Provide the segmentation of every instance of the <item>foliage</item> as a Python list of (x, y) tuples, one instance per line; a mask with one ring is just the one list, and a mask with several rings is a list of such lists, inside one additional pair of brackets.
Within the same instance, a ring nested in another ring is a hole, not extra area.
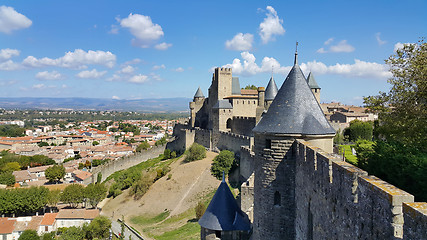
[(84, 188), (82, 185), (78, 184), (70, 184), (72, 185), (68, 185), (63, 191), (60, 197), (60, 200), (65, 203), (70, 205), (71, 207), (76, 208), (78, 204), (83, 202), (84, 196)]
[(39, 210), (45, 206), (47, 202), (49, 190), (44, 187), (32, 187), (28, 188), (6, 189), (0, 189), (0, 213), (13, 214), (28, 213), (32, 213)]
[(60, 190), (50, 190), (48, 194), (47, 200), (47, 204), (51, 206), (56, 206), (56, 205), (59, 201), (60, 200), (61, 192)]
[(40, 240), (40, 238), (35, 230), (25, 230), (25, 232), (24, 230), (18, 239), (19, 240)]
[(195, 208), (196, 219), (199, 220), (203, 215), (206, 209), (206, 207), (204, 203), (200, 201), (200, 203), (199, 201)]
[(171, 151), (169, 149), (165, 149), (163, 155), (163, 159), (165, 159), (166, 160), (171, 158)]
[(104, 185), (105, 184), (96, 184), (90, 183), (84, 190), (84, 197), (88, 200), (92, 207), (96, 208), (99, 202), (103, 200), (104, 199), (106, 195), (107, 189)]
[(335, 137), (334, 135), (333, 143), (336, 144), (343, 144), (344, 142), (344, 136), (340, 128), (336, 133)]
[(350, 140), (348, 141), (354, 142), (361, 139), (368, 140), (372, 140), (373, 134), (373, 129), (372, 122), (365, 122), (358, 120), (354, 120), (350, 122), (350, 126), (344, 130), (344, 136)]
[(172, 151), (171, 154), (171, 158), (176, 158), (177, 157), (177, 153), (174, 151)]
[(55, 163), (55, 161), (48, 157), (43, 155), (26, 156), (22, 155), (18, 155), (14, 153), (4, 150), (0, 152), (0, 168), (2, 168), (8, 163), (12, 162), (16, 162), (20, 165), (22, 169), (26, 169), (28, 167), (33, 167), (37, 166), (50, 165)]
[(363, 150), (360, 146), (357, 150), (360, 157), (359, 166), (374, 175), (396, 186), (405, 190), (414, 195), (416, 201), (427, 201), (427, 154), (418, 150), (417, 148), (403, 145), (402, 143), (394, 142), (376, 141), (371, 147), (365, 146)]
[(164, 166), (161, 168), (156, 169), (156, 174), (157, 172), (156, 178), (153, 180), (156, 181), (167, 174), (171, 170), (169, 166)]
[(96, 238), (105, 239), (109, 237), (109, 230), (111, 227), (111, 220), (104, 216), (99, 216), (92, 220), (92, 221), (88, 226), (84, 227), (85, 233), (87, 239), (94, 239)]
[(246, 85), (244, 89), (257, 90), (257, 87), (254, 85), (247, 85), (247, 87)]
[(196, 143), (193, 143), (188, 150), (187, 156), (186, 157), (185, 162), (190, 162), (198, 160), (200, 160), (206, 157), (206, 150), (203, 146)]
[(0, 184), (3, 184), (9, 186), (13, 186), (15, 183), (16, 182), (15, 177), (12, 173), (13, 172), (7, 171), (9, 172), (1, 172), (0, 175)]
[(63, 230), (60, 236), (60, 240), (83, 240), (85, 237), (85, 233), (82, 229), (81, 227), (77, 227), (73, 226)]
[(141, 177), (136, 183), (132, 185), (132, 187), (130, 191), (130, 194), (134, 196), (135, 199), (139, 199), (140, 198), (148, 191), (149, 187), (153, 184), (153, 180), (148, 173), (146, 173), (141, 176)]
[(45, 233), (42, 235), (40, 239), (43, 240), (55, 240), (55, 236), (56, 232), (48, 232), (50, 233)]
[(148, 150), (146, 149), (150, 148), (150, 146), (148, 142), (147, 141), (143, 141), (141, 144), (140, 143), (136, 149), (136, 152), (142, 152), (142, 150)]
[(57, 182), (61, 180), (65, 175), (66, 174), (65, 169), (62, 165), (55, 165), (46, 169), (45, 174), (46, 178), (51, 182)]
[(379, 113), (379, 125), (377, 130), (381, 138), (394, 142), (397, 141), (406, 146), (413, 145), (423, 152), (427, 152), (427, 138), (427, 80), (427, 45), (422, 38), (417, 44), (405, 44), (403, 48), (397, 50), (395, 55), (390, 56), (386, 61), (393, 76), (388, 81), (391, 85), (391, 90), (387, 93), (381, 93), (376, 96), (364, 97), (365, 106), (374, 111)]
[(10, 172), (17, 171), (21, 170), (21, 167), (19, 163), (17, 162), (9, 162), (7, 163), (3, 166), (1, 170), (5, 172)]
[(106, 163), (112, 159), (107, 158), (105, 159), (93, 159), (91, 163), (90, 162), (91, 166), (92, 167), (96, 167), (100, 165), (102, 165)]
[(234, 153), (230, 151), (226, 150), (222, 150), (213, 160), (213, 162), (211, 168), (211, 174), (217, 178), (218, 179), (222, 179), (222, 177), (223, 171), (227, 176), (233, 164), (234, 160)]
[(25, 130), (25, 128), (22, 128), (17, 125), (0, 125), (0, 136), (11, 137), (17, 137), (24, 136)]
[(167, 141), (166, 137), (162, 137), (162, 138), (155, 142), (155, 146), (158, 146), (163, 145), (167, 143)]
[[(339, 153), (341, 156), (344, 155), (346, 161), (354, 165), (356, 165), (358, 164), (358, 160), (357, 156), (353, 155), (352, 148), (354, 148), (355, 145), (340, 145), (338, 149), (339, 149)], [(364, 141), (366, 141), (365, 139)]]
[(100, 171), (97, 175), (97, 179), (96, 183), (99, 184), (101, 183), (102, 179), (102, 174)]
[(98, 141), (93, 141), (92, 144), (94, 146), (96, 146), (100, 144)]
[(48, 146), (50, 145), (46, 142), (41, 142), (37, 144), (39, 145), (37, 146), (42, 147)]

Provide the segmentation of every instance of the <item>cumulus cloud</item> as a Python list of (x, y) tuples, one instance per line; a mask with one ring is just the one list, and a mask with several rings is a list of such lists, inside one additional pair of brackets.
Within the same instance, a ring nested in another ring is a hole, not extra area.
[(63, 75), (56, 71), (48, 72), (49, 71), (45, 71), (41, 72), (38, 72), (35, 77), (40, 80), (58, 80), (63, 78)]
[(380, 46), (386, 43), (387, 43), (387, 42), (380, 39), (380, 37), (381, 33), (379, 32), (375, 34), (376, 39), (378, 43)]
[[(317, 75), (323, 75), (327, 74), (336, 75), (353, 78), (363, 78), (386, 79), (392, 75), (388, 70), (388, 66), (386, 65), (373, 62), (368, 62), (356, 59), (355, 59), (353, 64), (342, 64), (338, 63), (334, 65), (328, 66), (321, 62), (314, 61), (300, 64), (302, 70), (307, 74), (311, 71)], [(280, 74), (287, 75), (292, 67), (293, 66), (281, 66), (279, 62), (276, 59), (268, 57), (264, 57), (260, 65), (256, 63), (256, 59), (254, 55), (248, 52), (242, 52), (241, 57), (244, 63), (242, 63), (241, 59), (235, 58), (231, 64), (227, 64), (222, 67), (232, 68), (235, 74), (246, 76), (253, 76), (260, 73), (270, 73), (274, 68), (274, 72)]]
[(123, 19), (119, 20), (121, 27), (128, 28), (131, 34), (135, 37), (132, 41), (132, 45), (146, 48), (150, 46), (151, 42), (157, 40), (163, 36), (165, 36), (161, 26), (153, 23), (150, 17), (138, 14), (134, 14), (130, 13), (128, 17)]
[(8, 34), (12, 33), (12, 31), (30, 27), (32, 25), (32, 21), (22, 14), (15, 11), (14, 8), (6, 6), (2, 5), (4, 6), (0, 6), (0, 32), (2, 32)]
[(46, 88), (46, 85), (44, 84), (36, 84), (31, 87), (33, 89), (38, 89), (38, 90)]
[(29, 56), (23, 60), (23, 65), (29, 67), (39, 67), (52, 66), (68, 68), (75, 69), (86, 69), (88, 64), (95, 65), (100, 65), (105, 66), (111, 68), (115, 65), (116, 60), (116, 56), (112, 53), (108, 51), (107, 52), (98, 50), (99, 51), (95, 51), (89, 50), (87, 52), (81, 49), (77, 49), (73, 52), (68, 52), (62, 57), (55, 59), (48, 58), (46, 57), (38, 59), (33, 56)]
[[(323, 47), (317, 50), (317, 53), (324, 53), (331, 52), (335, 53), (344, 52), (352, 52), (356, 49), (354, 47), (347, 43), (347, 40), (341, 40), (340, 42), (334, 45), (330, 45), (329, 49), (327, 50)], [(334, 40), (333, 38), (329, 38), (324, 44), (325, 46), (331, 44)]]
[(152, 67), (153, 70), (164, 69), (166, 68), (164, 64), (160, 64), (162, 65), (156, 65)]
[(115, 100), (120, 100), (120, 97), (116, 96), (112, 96), (112, 99)]
[(403, 49), (405, 45), (410, 45), (414, 43), (405, 43), (397, 42), (394, 46), (394, 52), (395, 52), (399, 49)]
[(106, 71), (100, 71), (100, 72), (95, 69), (91, 70), (87, 70), (79, 72), (76, 76), (79, 78), (86, 79), (97, 79), (102, 77), (108, 72)]
[(9, 61), (1, 62), (0, 65), (0, 70), (7, 71), (11, 71), (18, 70), (22, 68), (20, 64), (16, 63), (11, 60), (7, 60)]
[(282, 35), (286, 32), (282, 25), (283, 23), (283, 19), (279, 19), (277, 13), (273, 7), (269, 6), (267, 6), (267, 10), (266, 17), (259, 27), (261, 39), (264, 44), (268, 43), (270, 41), (275, 40), (275, 35)]
[(148, 77), (148, 76), (140, 74), (136, 75), (135, 75), (131, 77), (131, 78), (127, 81), (132, 83), (141, 84), (147, 82), (149, 80)]
[(184, 72), (184, 69), (181, 67), (177, 67), (179, 68), (173, 69), (173, 71), (178, 72)]
[(172, 46), (172, 44), (164, 42), (156, 45), (155, 44), (155, 48), (159, 50), (166, 50)]
[(244, 34), (242, 33), (237, 33), (231, 40), (227, 40), (225, 43), (226, 48), (230, 50), (245, 51), (249, 50), (252, 48), (253, 40), (253, 35), (249, 33)]
[(134, 72), (135, 70), (135, 68), (130, 65), (129, 65), (122, 67), (121, 70), (120, 69), (118, 73), (129, 74)]
[(15, 56), (19, 56), (20, 52), (20, 51), (15, 49), (11, 49), (7, 48), (8, 49), (1, 49), (0, 52), (0, 62), (2, 62), (6, 60), (8, 60), (13, 57)]

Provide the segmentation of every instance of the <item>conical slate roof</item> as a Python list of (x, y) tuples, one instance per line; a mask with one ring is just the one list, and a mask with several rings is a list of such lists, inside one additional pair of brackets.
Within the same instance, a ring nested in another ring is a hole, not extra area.
[(275, 100), (274, 99), (278, 92), (278, 89), (276, 84), (273, 78), (274, 77), (271, 77), (266, 89), (265, 94), (265, 99), (266, 101), (273, 100)]
[(204, 98), (204, 96), (200, 88), (201, 87), (199, 87), (194, 96), (194, 98), (199, 97), (200, 98)]
[(320, 135), (326, 135), (335, 134), (335, 130), (330, 125), (326, 119), (319, 105), (311, 91), (301, 70), (297, 62), (297, 52), (295, 55), (295, 63), (268, 110), (253, 130), (253, 132), (259, 133), (282, 134)]
[(314, 78), (313, 74), (310, 72), (308, 76), (307, 81), (308, 84), (311, 89), (320, 89), (320, 88)]
[(204, 214), (198, 222), (201, 227), (208, 229), (222, 231), (233, 231), (237, 230), (244, 231), (249, 231), (251, 227), (250, 222), (246, 214), (243, 213), (239, 207), (223, 177), (223, 179), (211, 201)]

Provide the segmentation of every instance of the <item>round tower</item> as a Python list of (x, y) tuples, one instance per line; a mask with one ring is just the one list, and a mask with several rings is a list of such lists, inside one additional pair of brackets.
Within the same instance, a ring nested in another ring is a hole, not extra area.
[(292, 144), (297, 139), (304, 139), (326, 151), (331, 152), (333, 139), (335, 132), (324, 116), (322, 111), (309, 87), (297, 61), (297, 54), (296, 52), (294, 65), (264, 116), (253, 130), (254, 136), (254, 150), (255, 154), (254, 167), (255, 176), (254, 191), (254, 223), (253, 239), (296, 239), (295, 219), (296, 215), (295, 192), (295, 161), (292, 151)]

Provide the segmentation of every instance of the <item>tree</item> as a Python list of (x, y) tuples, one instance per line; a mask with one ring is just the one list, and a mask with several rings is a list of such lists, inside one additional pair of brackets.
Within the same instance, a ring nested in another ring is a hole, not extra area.
[(50, 145), (46, 142), (41, 142), (37, 145), (40, 147), (43, 147), (48, 146)]
[(109, 230), (111, 227), (111, 220), (104, 216), (99, 216), (92, 220), (92, 221), (86, 228), (86, 238), (89, 239), (93, 239), (97, 238), (101, 239), (105, 239), (109, 237)]
[(10, 172), (17, 171), (21, 170), (21, 167), (19, 163), (17, 162), (9, 162), (7, 163), (2, 167), (2, 171), (6, 172)]
[(40, 238), (35, 230), (25, 230), (25, 232), (24, 230), (18, 239), (19, 240), (40, 240)]
[(169, 149), (165, 149), (163, 155), (163, 159), (166, 160), (171, 158), (171, 151)]
[(14, 185), (16, 180), (15, 181), (15, 176), (11, 173), (13, 172), (4, 172), (0, 173), (0, 184), (3, 184), (8, 186), (12, 186)]
[(204, 203), (202, 202), (198, 202), (198, 203), (195, 208), (196, 219), (199, 220), (203, 215), (206, 209), (206, 207)]
[(94, 146), (96, 146), (100, 144), (98, 141), (93, 141), (92, 144)]
[(58, 203), (60, 199), (61, 191), (59, 190), (50, 190), (48, 194), (47, 201), (47, 202), (50, 207), (55, 207), (57, 203)]
[(71, 207), (76, 208), (78, 204), (83, 202), (84, 196), (84, 188), (82, 185), (78, 184), (72, 184), (70, 185), (69, 185), (65, 188), (60, 197), (60, 200), (65, 203), (70, 204)]
[(150, 146), (148, 142), (146, 141), (145, 141), (138, 145), (137, 149), (136, 147), (136, 152), (142, 152), (142, 150), (148, 150), (146, 149), (150, 148)]
[(104, 199), (106, 195), (107, 189), (104, 184), (96, 184), (90, 183), (84, 190), (84, 197), (88, 200), (92, 207), (96, 208), (99, 202), (103, 200)]
[(153, 180), (148, 173), (144, 173), (139, 180), (133, 184), (130, 190), (130, 193), (135, 196), (134, 197), (135, 199), (139, 199), (140, 198), (148, 191), (149, 187), (153, 184)]
[(163, 145), (166, 144), (167, 140), (166, 141), (166, 137), (162, 137), (162, 138), (155, 142), (155, 146)]
[(389, 57), (385, 62), (389, 65), (392, 76), (388, 81), (391, 85), (391, 90), (387, 93), (381, 93), (376, 96), (364, 97), (365, 106), (371, 110), (379, 113), (379, 125), (376, 131), (384, 138), (389, 141), (396, 141), (401, 143), (405, 146), (415, 146), (423, 152), (427, 152), (427, 118), (427, 45), (422, 38), (417, 44), (405, 44), (403, 48), (397, 50), (395, 54)]
[(55, 165), (46, 169), (45, 174), (46, 178), (51, 182), (58, 182), (64, 177), (66, 173), (65, 172), (65, 168), (61, 165)]
[(254, 85), (248, 85), (243, 89), (257, 90), (257, 87)]
[(187, 162), (191, 162), (196, 160), (200, 160), (206, 157), (206, 150), (203, 146), (196, 143), (193, 143), (188, 150), (188, 152), (185, 161)]
[(100, 171), (97, 175), (97, 179), (96, 183), (99, 184), (101, 183), (102, 179), (102, 174)]
[(211, 174), (217, 178), (217, 179), (221, 179), (222, 177), (223, 171), (227, 176), (233, 164), (234, 160), (234, 153), (230, 151), (226, 150), (222, 150), (214, 159), (211, 168)]
[(354, 120), (350, 122), (350, 126), (344, 130), (344, 136), (348, 137), (349, 140), (353, 142), (357, 142), (356, 141), (361, 139), (366, 140), (372, 140), (373, 134), (373, 127), (371, 122), (365, 122), (358, 120)]
[(72, 227), (67, 228), (61, 233), (60, 238), (62, 240), (83, 240), (85, 237), (85, 232), (79, 227), (72, 226)]

